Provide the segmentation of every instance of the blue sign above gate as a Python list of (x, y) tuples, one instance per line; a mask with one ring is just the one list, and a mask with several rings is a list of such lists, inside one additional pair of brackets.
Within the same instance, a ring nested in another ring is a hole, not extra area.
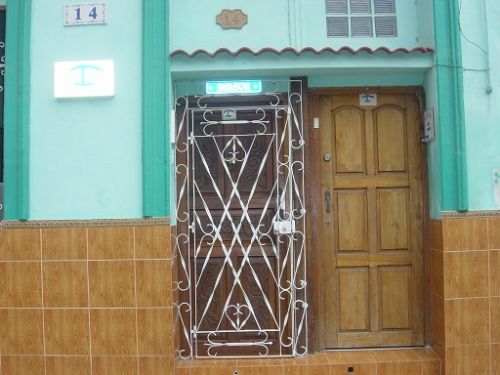
[(206, 82), (206, 94), (210, 95), (231, 94), (256, 94), (262, 92), (262, 81), (258, 80), (244, 80), (240, 81), (210, 81)]

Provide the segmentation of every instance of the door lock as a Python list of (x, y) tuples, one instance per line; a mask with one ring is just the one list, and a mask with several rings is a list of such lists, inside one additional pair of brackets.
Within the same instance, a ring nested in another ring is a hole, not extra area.
[(323, 158), (323, 159), (325, 162), (329, 162), (330, 161), (332, 157), (330, 153), (324, 153)]
[(327, 214), (331, 213), (331, 197), (329, 189), (328, 191), (325, 191), (324, 196), (325, 206), (325, 210)]

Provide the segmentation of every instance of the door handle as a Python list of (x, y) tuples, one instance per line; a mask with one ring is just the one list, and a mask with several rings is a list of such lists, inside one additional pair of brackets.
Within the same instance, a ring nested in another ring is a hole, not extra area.
[(328, 190), (324, 192), (325, 210), (327, 214), (331, 213), (331, 198), (330, 191)]

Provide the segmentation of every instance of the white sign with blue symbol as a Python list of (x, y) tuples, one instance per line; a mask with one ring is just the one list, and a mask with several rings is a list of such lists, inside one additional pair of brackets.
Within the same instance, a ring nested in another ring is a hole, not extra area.
[(373, 107), (377, 106), (377, 94), (369, 93), (359, 94), (359, 102), (360, 106), (367, 107)]
[(256, 94), (262, 92), (262, 81), (258, 80), (243, 80), (239, 81), (208, 81), (206, 84), (206, 94), (211, 95), (238, 94)]
[(94, 97), (107, 97), (114, 96), (115, 92), (114, 75), (114, 61), (110, 60), (89, 60), (85, 61), (74, 61), (56, 62), (54, 66), (54, 96), (57, 98), (71, 98)]

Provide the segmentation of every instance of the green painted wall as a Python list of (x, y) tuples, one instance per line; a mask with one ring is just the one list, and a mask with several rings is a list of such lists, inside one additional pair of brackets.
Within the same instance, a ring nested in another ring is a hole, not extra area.
[[(405, 0), (396, 0), (396, 7), (399, 28), (397, 38), (326, 38), (325, 0), (312, 0), (213, 0), (201, 2), (197, 0), (171, 0), (171, 50), (181, 49), (191, 51), (202, 48), (208, 50), (214, 50), (218, 48), (227, 48), (231, 50), (236, 50), (242, 47), (248, 47), (255, 50), (265, 47), (280, 49), (290, 46), (298, 49), (309, 46), (317, 48), (323, 48), (329, 46), (335, 48), (346, 45), (356, 48), (363, 46), (375, 47), (380, 46), (386, 46), (390, 48), (403, 47), (411, 48), (418, 45), (417, 7), (416, 2)], [(248, 15), (248, 24), (241, 30), (223, 30), (216, 22), (215, 17), (224, 9), (240, 9)]]
[[(33, 0), (32, 23), (30, 135), (31, 139), (30, 154), (30, 219), (77, 219), (142, 217), (141, 110), (141, 0), (128, 0), (125, 7), (122, 0), (107, 0), (108, 12), (108, 25), (63, 27), (63, 7), (66, 0)], [(53, 63), (59, 60), (111, 59), (115, 61), (115, 82), (116, 94), (113, 98), (57, 100), (53, 97)]]
[[(437, 219), (441, 219), (441, 178), (440, 173), (441, 169), (440, 148), (439, 140), (441, 135), (439, 127), (436, 125), (435, 132), (435, 140), (428, 143), (427, 148), (428, 185), (429, 197), (429, 213), (431, 218)], [(439, 124), (439, 114), (438, 105), (436, 68), (434, 68), (425, 73), (424, 87), (426, 96), (426, 100), (425, 104), (426, 108), (433, 109), (434, 112), (435, 124)]]
[[(500, 37), (500, 3), (496, 0), (462, 0), (461, 23), (464, 76), (465, 115), (468, 163), (468, 179), (470, 210), (483, 210), (500, 209), (500, 195), (495, 200), (493, 170), (500, 169), (500, 53), (497, 43)], [(497, 194), (500, 194), (500, 183), (497, 188)], [(487, 89), (491, 85), (491, 94)]]

